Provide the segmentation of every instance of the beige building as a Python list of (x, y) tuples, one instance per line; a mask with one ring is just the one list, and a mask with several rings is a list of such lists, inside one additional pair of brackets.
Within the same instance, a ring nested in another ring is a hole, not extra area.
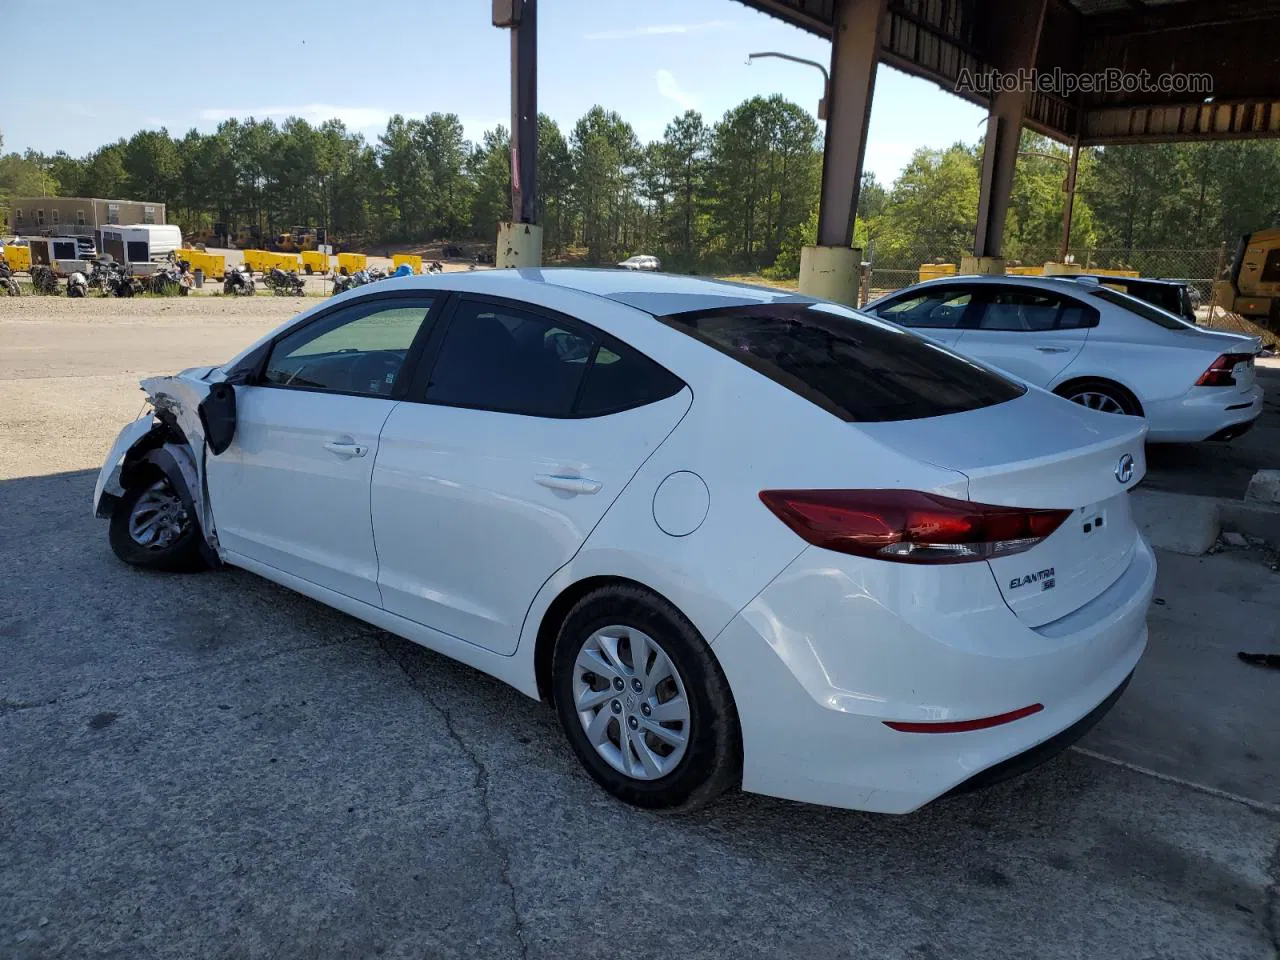
[(45, 197), (11, 198), (4, 231), (21, 236), (92, 236), (95, 230), (107, 225), (165, 224), (165, 204), (156, 202), (74, 197)]

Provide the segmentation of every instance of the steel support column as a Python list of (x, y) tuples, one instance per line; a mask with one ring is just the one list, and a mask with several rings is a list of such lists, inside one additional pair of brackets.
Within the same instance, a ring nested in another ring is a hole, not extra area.
[(849, 247), (852, 243), (879, 50), (880, 25), (886, 9), (886, 0), (836, 0), (828, 102), (817, 241), (819, 246)]
[[(1002, 257), (1003, 231), (1012, 191), (1023, 120), (1031, 91), (1022, 89), (1000, 91), (993, 98), (988, 120), (983, 153), (974, 252), (976, 258), (995, 261)], [(1046, 4), (1045, 0), (1030, 3), (1010, 5), (1010, 17), (1001, 25), (1004, 44), (1008, 52), (1007, 67), (1009, 71), (1034, 68)]]
[(495, 266), (538, 266), (541, 262), (542, 228), (535, 224), (537, 205), (536, 159), (537, 145), (537, 0), (493, 0), (493, 24), (511, 30), (511, 116), (510, 155), (512, 216), (510, 221), (498, 224), (498, 238)]

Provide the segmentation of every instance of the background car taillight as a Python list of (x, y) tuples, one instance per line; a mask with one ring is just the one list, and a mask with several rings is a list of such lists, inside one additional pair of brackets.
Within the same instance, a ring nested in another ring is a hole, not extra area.
[(1222, 355), (1215, 360), (1196, 382), (1195, 386), (1231, 386), (1237, 384), (1233, 374), (1235, 366), (1242, 363), (1252, 364), (1254, 358), (1252, 354), (1231, 353)]
[(902, 490), (772, 490), (759, 493), (761, 501), (797, 534), (811, 544), (847, 554), (897, 562), (928, 564), (968, 562), (1018, 553), (1030, 549), (1052, 534), (1073, 511), (1069, 510), (1020, 508), (974, 503), (922, 492)]

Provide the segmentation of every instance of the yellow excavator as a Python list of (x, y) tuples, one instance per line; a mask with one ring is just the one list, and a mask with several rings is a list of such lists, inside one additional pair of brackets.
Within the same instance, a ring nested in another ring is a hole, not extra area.
[(1228, 276), (1215, 282), (1213, 292), (1215, 305), (1250, 321), (1280, 332), (1280, 226), (1254, 232), (1242, 237)]

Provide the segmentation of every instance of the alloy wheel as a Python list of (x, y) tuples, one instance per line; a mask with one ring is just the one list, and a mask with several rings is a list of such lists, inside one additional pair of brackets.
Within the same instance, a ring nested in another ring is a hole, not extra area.
[(574, 667), (573, 692), (575, 710), (591, 745), (608, 764), (626, 776), (638, 780), (656, 780), (672, 772), (686, 753), (691, 731), (691, 712), (683, 681), (671, 658), (653, 638), (629, 626), (607, 626), (591, 634), (578, 652)]
[(1126, 414), (1125, 409), (1117, 399), (1108, 394), (1090, 391), (1085, 391), (1073, 395), (1068, 398), (1073, 402), (1100, 412), (1116, 414)]
[(130, 538), (141, 547), (151, 550), (162, 550), (171, 546), (181, 538), (190, 526), (190, 518), (180, 497), (166, 478), (156, 481), (141, 494), (133, 506), (129, 517), (128, 528)]

